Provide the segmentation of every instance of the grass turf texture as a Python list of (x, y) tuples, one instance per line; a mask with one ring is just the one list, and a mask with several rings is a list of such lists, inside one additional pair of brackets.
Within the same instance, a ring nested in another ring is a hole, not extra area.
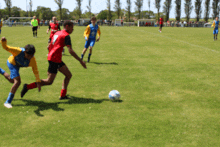
[[(39, 94), (36, 89), (30, 91), (21, 99), (20, 94), (23, 84), (35, 81), (31, 68), (20, 68), (22, 83), (18, 90), (12, 103), (14, 109), (7, 109), (3, 106), (12, 85), (0, 75), (0, 91), (1, 95), (0, 120), (1, 124), (0, 131), (1, 146), (87, 146), (91, 147), (104, 146), (183, 146), (218, 146), (220, 142), (220, 114), (219, 83), (220, 79), (219, 75), (220, 69), (219, 62), (220, 54), (219, 41), (213, 41), (212, 29), (208, 28), (163, 28), (163, 32), (159, 33), (157, 28), (117, 27), (101, 27), (102, 34), (100, 42), (96, 43), (91, 59), (91, 63), (87, 63), (87, 70), (83, 68), (66, 50), (66, 56), (63, 56), (63, 60), (72, 72), (73, 76), (68, 88), (68, 94), (74, 99), (58, 101), (64, 76), (59, 72), (52, 86), (44, 86)], [(2, 27), (2, 35), (8, 39), (8, 45), (22, 47), (28, 44), (34, 44), (36, 48), (36, 57), (41, 78), (47, 78), (47, 41), (49, 36), (46, 32), (47, 27), (41, 27), (38, 31), (38, 38), (32, 38), (31, 27)], [(80, 56), (84, 46), (83, 32), (86, 27), (76, 27), (71, 37), (74, 51)], [(120, 92), (122, 102), (114, 102), (108, 101), (108, 92), (114, 89)], [(10, 54), (1, 48), (0, 53), (0, 66), (8, 72), (6, 61)], [(83, 60), (87, 60), (87, 52)]]

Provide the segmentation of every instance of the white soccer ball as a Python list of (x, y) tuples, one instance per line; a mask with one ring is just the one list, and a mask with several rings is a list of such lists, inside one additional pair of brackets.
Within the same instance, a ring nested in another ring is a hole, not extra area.
[(109, 95), (109, 99), (112, 100), (119, 100), (120, 98), (120, 94), (117, 90), (113, 90), (111, 91), (110, 91)]

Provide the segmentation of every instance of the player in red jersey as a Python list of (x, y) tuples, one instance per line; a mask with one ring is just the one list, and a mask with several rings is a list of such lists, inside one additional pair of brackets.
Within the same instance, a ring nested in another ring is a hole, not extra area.
[(163, 18), (161, 16), (159, 23), (159, 28), (160, 26), (159, 30), (160, 34), (162, 32), (163, 22)]
[[(64, 46), (67, 46), (69, 53), (77, 60), (78, 60), (83, 67), (86, 68), (85, 62), (81, 61), (81, 60), (75, 52), (73, 51), (71, 43), (71, 39), (69, 35), (70, 34), (73, 32), (73, 26), (74, 26), (72, 22), (67, 20), (67, 21), (64, 22), (64, 29), (55, 33), (51, 41), (49, 48), (48, 58), (47, 58), (49, 63), (48, 72), (48, 78), (46, 79), (42, 79), (40, 83), (41, 86), (50, 85), (52, 84), (56, 76), (58, 71), (60, 71), (63, 75), (64, 73), (65, 78), (63, 82), (62, 87), (60, 98), (60, 100), (67, 99), (69, 99), (66, 95), (69, 82), (72, 76), (72, 75), (68, 68), (62, 60), (62, 51)], [(21, 97), (23, 97), (28, 90), (33, 89), (37, 87), (36, 83), (33, 83), (29, 84), (24, 84), (23, 88), (21, 92)]]
[[(53, 36), (56, 32), (61, 30), (59, 24), (58, 25), (55, 15), (52, 19), (52, 23), (49, 24), (49, 28), (47, 29), (47, 33), (48, 35), (50, 28), (51, 30), (51, 32), (48, 42), (50, 45), (51, 40)], [(49, 48), (49, 44), (48, 46)]]

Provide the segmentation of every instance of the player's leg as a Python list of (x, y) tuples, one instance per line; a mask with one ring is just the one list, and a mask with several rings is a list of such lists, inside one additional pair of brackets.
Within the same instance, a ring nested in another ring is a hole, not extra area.
[(83, 58), (90, 44), (90, 40), (87, 40), (85, 43), (83, 52), (82, 52), (81, 56), (81, 60), (83, 60)]
[(218, 30), (216, 30), (216, 39), (217, 41), (218, 31)]
[(38, 27), (35, 27), (35, 33), (37, 39), (37, 33)]
[(90, 58), (92, 54), (92, 50), (95, 44), (95, 41), (97, 40), (91, 40), (90, 45), (89, 51), (88, 60), (87, 62), (90, 62)]
[(9, 74), (5, 72), (1, 67), (0, 70), (0, 74), (2, 74), (10, 83), (14, 83), (14, 82), (13, 78), (12, 80)]
[[(53, 82), (56, 76), (58, 67), (58, 64), (53, 62), (49, 61), (48, 74), (48, 75), (47, 79), (41, 79), (40, 85), (42, 86), (51, 85), (52, 85)], [(34, 82), (30, 84), (24, 84), (23, 88), (21, 92), (21, 97), (23, 97), (27, 92), (27, 91), (32, 89), (37, 88), (37, 84), (38, 83)]]
[(17, 90), (21, 83), (21, 80), (19, 75), (18, 77), (16, 77), (12, 80), (14, 80), (14, 83), (9, 94), (7, 99), (5, 103), (4, 102), (4, 106), (8, 108), (12, 108), (12, 107), (11, 103)]
[(216, 35), (215, 31), (216, 31), (214, 28), (213, 32), (214, 38), (214, 42), (215, 40), (215, 33)]
[(67, 90), (67, 88), (72, 76), (72, 75), (68, 68), (64, 63), (63, 66), (59, 68), (59, 71), (65, 76), (64, 80), (62, 84), (62, 88), (60, 96), (60, 100), (66, 99), (70, 99), (66, 96)]
[(92, 48), (94, 47), (90, 46), (89, 48), (88, 61), (89, 62), (90, 62), (90, 58), (92, 54)]
[(35, 37), (35, 32), (34, 27), (32, 27), (33, 37)]

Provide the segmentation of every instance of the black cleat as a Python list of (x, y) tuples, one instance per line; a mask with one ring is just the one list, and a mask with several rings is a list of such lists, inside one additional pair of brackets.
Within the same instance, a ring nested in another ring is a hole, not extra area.
[(23, 98), (23, 97), (26, 93), (28, 90), (27, 88), (27, 84), (24, 84), (23, 88), (21, 92), (21, 98)]
[(63, 100), (70, 99), (72, 98), (66, 96), (64, 97), (60, 97), (59, 100)]

